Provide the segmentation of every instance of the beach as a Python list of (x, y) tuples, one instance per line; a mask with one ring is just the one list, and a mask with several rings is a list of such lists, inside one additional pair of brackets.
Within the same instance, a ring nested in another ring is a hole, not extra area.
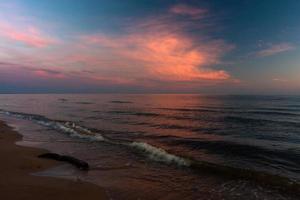
[(7, 199), (12, 200), (23, 199), (42, 199), (47, 200), (53, 199), (57, 200), (62, 199), (70, 199), (74, 200), (87, 199), (107, 199), (105, 191), (98, 186), (80, 181), (76, 181), (47, 177), (42, 177), (31, 175), (32, 173), (41, 171), (54, 166), (59, 165), (59, 162), (38, 158), (37, 156), (47, 151), (44, 150), (19, 146), (15, 145), (15, 142), (22, 139), (22, 136), (4, 123), (0, 121), (0, 158), (1, 162), (0, 169), (0, 199)]

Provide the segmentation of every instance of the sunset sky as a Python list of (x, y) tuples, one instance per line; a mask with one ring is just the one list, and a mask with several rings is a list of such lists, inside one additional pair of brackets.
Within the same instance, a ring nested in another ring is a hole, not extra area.
[(300, 0), (196, 0), (192, 1), (164, 0), (0, 0), (0, 93), (35, 93), (104, 92), (139, 93), (194, 93), (217, 94), (300, 94)]

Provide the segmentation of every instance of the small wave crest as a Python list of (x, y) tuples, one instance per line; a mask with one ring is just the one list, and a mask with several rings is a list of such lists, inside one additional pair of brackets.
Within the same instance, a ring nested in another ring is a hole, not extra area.
[(93, 141), (103, 141), (105, 140), (103, 136), (99, 133), (95, 133), (84, 127), (80, 126), (73, 122), (67, 122), (51, 120), (43, 116), (39, 115), (30, 114), (14, 112), (0, 110), (0, 114), (5, 114), (5, 115), (21, 119), (32, 121), (42, 126), (51, 128), (57, 131), (62, 132), (68, 134), (72, 137), (78, 137), (76, 138), (87, 139)]
[(175, 155), (171, 154), (164, 150), (164, 149), (153, 146), (147, 143), (141, 142), (133, 142), (128, 145), (143, 152), (147, 154), (148, 157), (152, 160), (153, 160), (166, 163), (169, 164), (175, 163), (176, 164), (179, 166), (190, 166), (191, 163), (188, 160)]
[(105, 140), (103, 136), (102, 135), (98, 133), (94, 133), (90, 131), (90, 130), (83, 127), (79, 126), (72, 122), (67, 122), (63, 123), (56, 123), (55, 127), (53, 127), (57, 130), (62, 131), (66, 133), (70, 134), (71, 137), (75, 137), (83, 139), (87, 139), (91, 141), (103, 141)]

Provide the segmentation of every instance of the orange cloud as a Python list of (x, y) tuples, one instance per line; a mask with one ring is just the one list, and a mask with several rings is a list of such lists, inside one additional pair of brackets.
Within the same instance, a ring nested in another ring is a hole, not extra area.
[[(230, 75), (226, 72), (222, 70), (216, 70), (206, 67), (209, 65), (218, 63), (221, 55), (231, 48), (222, 41), (201, 42), (197, 43), (188, 37), (182, 34), (176, 33), (161, 32), (161, 33), (144, 32), (142, 33), (135, 33), (117, 37), (108, 36), (101, 34), (82, 37), (83, 42), (88, 46), (101, 49), (105, 48), (106, 53), (113, 55), (118, 60), (124, 60), (124, 66), (126, 62), (131, 63), (137, 72), (137, 74), (130, 74), (138, 78), (146, 78), (170, 81), (186, 81), (209, 80), (225, 80), (230, 78)], [(96, 59), (91, 59), (94, 65)]]

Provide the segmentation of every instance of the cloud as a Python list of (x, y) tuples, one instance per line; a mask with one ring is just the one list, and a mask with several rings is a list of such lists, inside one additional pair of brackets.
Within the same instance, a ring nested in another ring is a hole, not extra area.
[[(110, 75), (138, 80), (142, 79), (166, 81), (172, 82), (177, 81), (217, 81), (230, 79), (230, 74), (223, 70), (216, 70), (209, 66), (221, 63), (221, 58), (226, 52), (230, 51), (233, 47), (222, 40), (210, 39), (206, 36), (200, 35), (193, 37), (185, 33), (186, 28), (185, 24), (178, 25), (177, 21), (171, 18), (164, 16), (159, 16), (146, 19), (136, 23), (129, 30), (126, 34), (118, 35), (109, 35), (101, 33), (80, 36), (80, 43), (83, 47), (83, 51), (69, 58), (84, 62), (90, 66), (97, 66), (96, 71), (109, 65), (110, 71)], [(87, 49), (93, 53), (87, 53)]]
[(58, 78), (65, 78), (66, 76), (66, 74), (60, 70), (43, 68), (39, 68), (36, 66), (29, 66), (25, 64), (12, 63), (8, 62), (0, 62), (0, 72), (5, 74), (5, 72), (7, 72), (12, 75), (15, 74), (26, 74), (32, 76), (36, 76), (40, 78), (45, 78), (49, 79)]
[(24, 67), (22, 68), (31, 72), (33, 72), (33, 74), (39, 76), (41, 79), (41, 77), (48, 78), (66, 78), (66, 76), (63, 72), (56, 70), (50, 69), (36, 68), (28, 67)]
[[(171, 33), (150, 33), (136, 33), (123, 36), (114, 37), (101, 34), (82, 37), (83, 42), (87, 45), (89, 49), (95, 48), (94, 51), (100, 51), (104, 48), (107, 53), (116, 58), (117, 62), (111, 61), (110, 66), (112, 69), (114, 64), (118, 68), (124, 68), (129, 64), (127, 68), (131, 65), (135, 72), (134, 74), (129, 74), (133, 77), (137, 76), (136, 78), (145, 76), (155, 79), (175, 81), (193, 81), (202, 79), (211, 80), (224, 80), (230, 77), (228, 73), (222, 70), (214, 70), (205, 66), (218, 63), (221, 55), (229, 49), (223, 41), (219, 41), (201, 42), (197, 44), (189, 38), (183, 35)], [(77, 59), (86, 60), (84, 61), (91, 65), (96, 65), (100, 68), (106, 65), (102, 58), (90, 56), (83, 57), (81, 53), (81, 57), (77, 57)]]
[(205, 9), (204, 9), (183, 4), (179, 4), (172, 6), (169, 11), (174, 14), (179, 15), (185, 16), (189, 16), (193, 18), (198, 19), (202, 17), (203, 15), (207, 14), (207, 10)]
[(270, 46), (267, 48), (261, 50), (256, 53), (257, 56), (260, 57), (265, 57), (275, 55), (283, 52), (290, 51), (296, 48), (295, 47), (295, 46), (289, 43), (281, 43), (277, 44), (274, 44)]
[(43, 35), (39, 29), (33, 26), (28, 26), (21, 29), (7, 23), (1, 23), (0, 21), (0, 37), (3, 37), (13, 42), (18, 42), (26, 45), (32, 47), (40, 48), (49, 46), (50, 45), (55, 43), (55, 40), (47, 36)]
[(277, 82), (285, 83), (289, 81), (288, 80), (283, 78), (273, 78), (272, 81)]
[(14, 46), (21, 45), (28, 47), (41, 48), (47, 47), (53, 45), (57, 43), (56, 39), (49, 35), (49, 28), (45, 28), (50, 26), (49, 23), (44, 21), (42, 22), (35, 18), (23, 15), (24, 9), (19, 5), (13, 1), (9, 2), (0, 3), (0, 39), (2, 43), (4, 42), (10, 46)]
[[(89, 85), (101, 86), (112, 85), (146, 87), (178, 87), (175, 85), (196, 87), (200, 85), (220, 83), (233, 80), (227, 71), (220, 69), (216, 69), (212, 66), (222, 63), (222, 56), (232, 49), (233, 45), (228, 44), (221, 39), (212, 39), (203, 34), (191, 35), (189, 30), (197, 28), (204, 30), (207, 19), (202, 24), (202, 20), (191, 20), (177, 19), (177, 15), (188, 16), (193, 18), (202, 16), (206, 11), (200, 8), (193, 8), (183, 5), (176, 5), (163, 14), (133, 21), (123, 26), (122, 33), (106, 33), (102, 32), (81, 34), (72, 33), (72, 36), (58, 42), (48, 35), (38, 26), (32, 26), (36, 23), (27, 23), (18, 26), (2, 22), (0, 26), (0, 40), (4, 38), (6, 42), (6, 47), (0, 46), (0, 61), (4, 63), (11, 63), (20, 67), (14, 67), (17, 76), (26, 71), (27, 77), (23, 78), (29, 81), (44, 79), (43, 80), (63, 81), (74, 80), (78, 83), (85, 83)], [(25, 48), (10, 43), (21, 43), (34, 48)], [(15, 75), (10, 73), (9, 78)]]

